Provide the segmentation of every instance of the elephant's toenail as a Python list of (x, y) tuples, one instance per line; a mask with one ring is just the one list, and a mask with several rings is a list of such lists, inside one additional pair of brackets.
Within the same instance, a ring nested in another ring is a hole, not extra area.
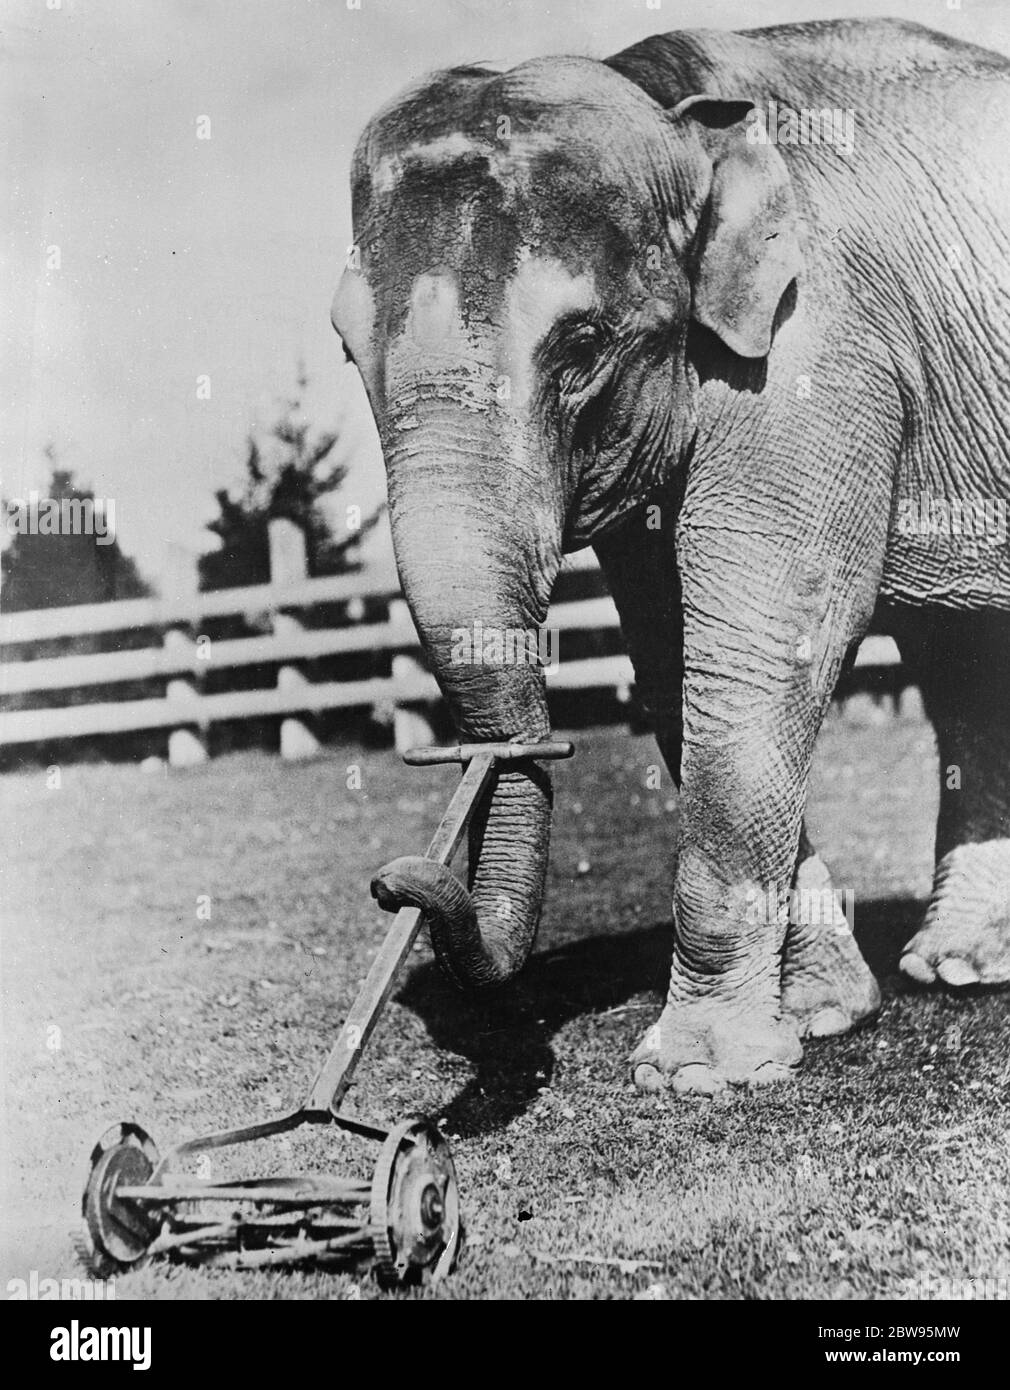
[(672, 1083), (674, 1091), (680, 1094), (690, 1094), (713, 1095), (725, 1088), (726, 1083), (708, 1067), (703, 1065), (690, 1065), (679, 1069)]
[(937, 973), (942, 981), (946, 984), (953, 987), (961, 987), (979, 983), (979, 976), (973, 966), (963, 958), (951, 957), (940, 962), (937, 968)]
[(839, 1008), (830, 1007), (819, 1011), (812, 1019), (809, 1026), (809, 1036), (816, 1038), (835, 1036), (848, 1030), (850, 1021), (847, 1015)]
[(645, 1063), (637, 1066), (634, 1073), (634, 1085), (644, 1091), (660, 1091), (664, 1085), (664, 1080), (660, 1071), (652, 1064)]
[(925, 985), (929, 985), (933, 983), (936, 977), (933, 969), (922, 957), (915, 953), (910, 952), (901, 958), (900, 967), (905, 974), (918, 983)]

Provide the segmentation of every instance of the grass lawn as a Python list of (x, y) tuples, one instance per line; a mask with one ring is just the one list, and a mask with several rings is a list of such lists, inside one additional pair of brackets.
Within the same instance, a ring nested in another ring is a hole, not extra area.
[[(458, 1274), (423, 1297), (883, 1298), (900, 1296), (911, 1278), (1010, 1277), (1010, 1013), (1007, 995), (950, 996), (912, 992), (896, 976), (897, 952), (914, 927), (929, 885), (936, 792), (932, 733), (914, 721), (855, 729), (833, 720), (821, 738), (809, 822), (839, 886), (856, 892), (857, 934), (886, 994), (879, 1021), (851, 1037), (809, 1045), (798, 1082), (780, 1090), (685, 1101), (635, 1092), (625, 1058), (659, 1010), (670, 951), (670, 849), (677, 807), (672, 785), (646, 790), (646, 769), (658, 760), (653, 741), (610, 729), (577, 734), (577, 759), (556, 768), (557, 802), (549, 893), (536, 954), (522, 981), (494, 1001), (465, 1001), (441, 980), (423, 941), (371, 1041), (351, 1097), (359, 1113), (393, 1119), (420, 1108), (439, 1120), (453, 1142), (469, 1236)], [(130, 766), (66, 766), (56, 790), (41, 769), (0, 778), (3, 1032), (6, 1085), (2, 1279), (79, 1276), (71, 1242), (89, 1150), (108, 1123), (137, 1118), (160, 1145), (296, 1103), (333, 1038), (389, 922), (368, 897), (369, 873), (394, 854), (422, 851), (453, 787), (453, 771), (406, 769), (393, 753), (334, 748), (313, 764), (289, 765), (263, 753), (228, 756), (191, 771), (150, 775)], [(370, 1280), (334, 1273), (235, 1273), (159, 1265), (117, 1278), (117, 1298), (385, 1297)], [(282, 1167), (367, 1172), (376, 1150), (333, 1131), (294, 1136)], [(360, 765), (362, 790), (347, 790), (349, 764)]]

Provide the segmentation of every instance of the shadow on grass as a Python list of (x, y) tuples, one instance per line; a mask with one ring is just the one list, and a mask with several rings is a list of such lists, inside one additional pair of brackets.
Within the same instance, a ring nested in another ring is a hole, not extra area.
[(891, 993), (917, 989), (907, 978), (898, 973), (898, 963), (904, 946), (920, 927), (926, 908), (926, 901), (910, 898), (872, 900), (856, 908), (855, 939), (865, 960), (882, 985), (889, 983)]
[[(550, 1085), (556, 1061), (551, 1039), (560, 1028), (573, 1020), (616, 1009), (643, 993), (654, 993), (657, 1010), (666, 988), (673, 929), (668, 920), (643, 929), (587, 938), (535, 953), (522, 977), (505, 989), (481, 996), (463, 995), (451, 986), (433, 962), (419, 968), (396, 997), (423, 1020), (436, 1046), (469, 1059), (476, 1073), (456, 1098), (441, 1109), (451, 1132), (475, 1137), (501, 1129), (535, 1102), (539, 1088)], [(900, 951), (921, 920), (923, 904), (912, 899), (885, 899), (866, 903), (857, 911), (856, 938), (867, 961), (888, 994), (902, 988), (896, 973)], [(654, 1017), (643, 1009), (641, 1032)]]

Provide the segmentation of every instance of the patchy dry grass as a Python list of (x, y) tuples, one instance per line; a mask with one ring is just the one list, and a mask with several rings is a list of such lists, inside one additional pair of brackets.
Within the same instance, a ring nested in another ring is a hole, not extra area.
[[(631, 1297), (657, 1285), (672, 1298), (894, 1297), (915, 1276), (1010, 1276), (1009, 1020), (1006, 995), (955, 998), (906, 992), (894, 969), (928, 888), (935, 798), (932, 735), (912, 723), (856, 731), (832, 722), (821, 739), (810, 822), (840, 886), (856, 890), (858, 935), (886, 990), (881, 1020), (846, 1040), (811, 1045), (798, 1083), (784, 1090), (686, 1102), (634, 1092), (624, 1059), (659, 1007), (668, 958), (669, 849), (675, 814), (672, 789), (645, 790), (655, 745), (612, 730), (578, 735), (579, 757), (557, 771), (558, 804), (549, 896), (537, 955), (521, 983), (492, 1003), (463, 1001), (441, 981), (423, 944), (370, 1044), (353, 1097), (360, 1112), (394, 1118), (416, 1108), (433, 1113), (453, 1139), (470, 1236), (461, 1269), (434, 1297)], [(89, 1149), (106, 1124), (136, 1117), (162, 1144), (297, 1101), (326, 1050), (389, 923), (367, 897), (368, 874), (387, 857), (423, 848), (452, 787), (452, 772), (408, 770), (391, 754), (336, 749), (312, 765), (290, 766), (263, 755), (230, 756), (191, 772), (149, 776), (129, 767), (65, 767), (60, 791), (47, 791), (41, 770), (0, 781), (4, 912), (3, 967), (7, 1155), (3, 1276), (73, 1276), (72, 1231)], [(351, 1275), (239, 1274), (157, 1266), (118, 1279), (119, 1297), (338, 1298), (353, 1292)], [(367, 1146), (316, 1130), (294, 1140), (284, 1166), (345, 1170), (371, 1162)], [(363, 790), (346, 790), (348, 764), (362, 764)], [(211, 921), (197, 918), (200, 895), (210, 895)]]

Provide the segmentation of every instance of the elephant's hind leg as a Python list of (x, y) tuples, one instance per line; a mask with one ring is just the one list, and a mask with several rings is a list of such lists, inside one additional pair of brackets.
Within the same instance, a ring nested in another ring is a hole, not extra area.
[(955, 989), (973, 985), (1010, 985), (1010, 838), (1000, 838), (982, 843), (962, 845), (947, 853), (937, 866), (933, 892), (923, 927), (907, 945), (900, 961), (903, 972), (922, 985), (938, 981)]
[(938, 981), (950, 987), (1010, 984), (1010, 616), (986, 615), (955, 615), (934, 621), (918, 643), (914, 660), (921, 663), (924, 702), (936, 729), (939, 751), (941, 801), (938, 821), (934, 886), (923, 926), (906, 946), (900, 963), (905, 974), (925, 986)]
[(879, 1010), (881, 998), (877, 982), (861, 954), (851, 932), (850, 925), (835, 897), (829, 870), (806, 837), (805, 827), (801, 834), (792, 905), (784, 949), (782, 969), (782, 1008), (793, 1020), (801, 1037), (824, 1037), (842, 1034), (873, 1016)]

